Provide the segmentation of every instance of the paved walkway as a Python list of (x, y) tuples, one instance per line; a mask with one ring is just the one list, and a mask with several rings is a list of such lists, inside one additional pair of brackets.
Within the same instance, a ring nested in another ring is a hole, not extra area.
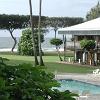
[[(71, 79), (80, 81), (93, 84), (96, 85), (100, 85), (100, 75), (96, 75), (96, 76), (92, 74), (73, 74), (69, 73), (71, 74), (67, 73), (65, 74), (57, 74), (55, 75), (55, 79), (59, 80), (60, 79)], [(92, 94), (89, 94), (88, 97), (80, 96), (81, 97), (76, 100), (100, 100), (100, 94), (94, 94), (96, 95)]]

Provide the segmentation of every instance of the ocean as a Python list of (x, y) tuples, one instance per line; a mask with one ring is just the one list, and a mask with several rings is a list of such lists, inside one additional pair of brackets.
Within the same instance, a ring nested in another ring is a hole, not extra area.
[[(10, 37), (0, 37), (0, 49), (8, 49), (12, 48), (13, 44), (14, 43), (12, 38)], [(51, 51), (56, 49), (55, 46), (54, 46), (50, 44), (50, 39), (52, 38), (45, 38), (45, 40), (42, 44), (42, 49), (46, 51)], [(67, 42), (67, 46), (70, 45), (72, 45), (72, 42)], [(19, 41), (19, 39), (21, 38), (17, 37), (17, 42), (20, 42)], [(18, 43), (17, 43), (15, 50), (16, 49), (18, 48)], [(60, 48), (61, 48), (62, 50), (63, 46), (62, 44)]]
[[(13, 44), (14, 43), (12, 38), (10, 37), (0, 37), (0, 49), (5, 49), (12, 48)], [(51, 48), (52, 49), (56, 47), (50, 44), (50, 39), (52, 38), (45, 38), (45, 40), (42, 44), (42, 48), (45, 49)], [(16, 50), (18, 47), (18, 43), (20, 38), (18, 37), (17, 36), (17, 41)]]

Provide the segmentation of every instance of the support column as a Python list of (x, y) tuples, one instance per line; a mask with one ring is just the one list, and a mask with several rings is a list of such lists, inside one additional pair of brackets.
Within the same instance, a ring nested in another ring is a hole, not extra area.
[(90, 65), (92, 65), (92, 61), (90, 59)]
[(76, 36), (74, 34), (74, 61), (75, 63), (77, 58), (76, 51)]
[(86, 35), (85, 37), (84, 35), (84, 39), (87, 39)]
[(85, 55), (85, 51), (83, 54), (83, 63), (85, 63), (85, 57), (86, 59)]
[(97, 65), (98, 60), (97, 57), (98, 59), (97, 55), (98, 51), (98, 47), (99, 37), (97, 35), (95, 38), (96, 45), (95, 50), (96, 48), (96, 51), (94, 55), (95, 66), (96, 65)]
[(74, 58), (76, 62), (77, 59), (77, 54), (75, 49), (75, 51)]
[(98, 49), (98, 43), (99, 39), (98, 36), (95, 36), (95, 37), (96, 49)]
[(95, 39), (98, 45), (98, 43), (99, 39), (97, 35), (95, 38)]
[(78, 61), (79, 65), (81, 62), (80, 58)]
[(97, 52), (95, 52), (94, 56), (94, 60), (96, 64), (97, 62)]

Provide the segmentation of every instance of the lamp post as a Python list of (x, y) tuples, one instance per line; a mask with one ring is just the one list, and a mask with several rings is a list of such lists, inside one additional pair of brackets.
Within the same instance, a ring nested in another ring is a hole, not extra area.
[(39, 0), (39, 16), (38, 29), (38, 38), (39, 46), (39, 50), (40, 62), (40, 66), (44, 66), (44, 62), (43, 61), (42, 56), (41, 43), (41, 12), (42, 0)]

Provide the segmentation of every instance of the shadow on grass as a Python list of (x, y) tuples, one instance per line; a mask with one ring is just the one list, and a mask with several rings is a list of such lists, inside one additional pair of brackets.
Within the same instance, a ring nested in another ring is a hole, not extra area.
[[(55, 71), (59, 73), (91, 73), (94, 68), (86, 67), (84, 65), (84, 67), (80, 65), (81, 66), (67, 64), (60, 64), (56, 62), (57, 63), (51, 62), (45, 62), (45, 67), (43, 66), (38, 66), (38, 68), (42, 68), (44, 70), (48, 72), (50, 72), (54, 73)], [(29, 63), (33, 65), (34, 67), (34, 62), (32, 61), (16, 60), (9, 60), (11, 61), (6, 61), (7, 64), (16, 65), (24, 63)]]

